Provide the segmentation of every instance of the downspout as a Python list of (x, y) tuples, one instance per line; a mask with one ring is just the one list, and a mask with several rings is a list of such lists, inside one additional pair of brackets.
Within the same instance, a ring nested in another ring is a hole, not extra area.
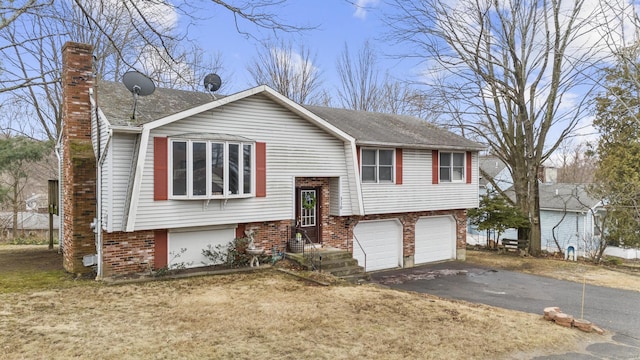
[(104, 149), (101, 153), (97, 164), (96, 193), (96, 206), (97, 210), (96, 215), (96, 237), (97, 259), (96, 279), (102, 279), (103, 273), (103, 259), (102, 236), (102, 175), (102, 168), (108, 152), (112, 136), (112, 131), (110, 128), (107, 133), (107, 140)]

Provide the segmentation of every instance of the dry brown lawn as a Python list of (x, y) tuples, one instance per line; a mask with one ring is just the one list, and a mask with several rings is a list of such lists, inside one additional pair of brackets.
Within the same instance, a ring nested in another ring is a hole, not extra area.
[(606, 267), (602, 265), (597, 266), (587, 262), (580, 261), (576, 262), (550, 258), (521, 257), (513, 254), (500, 254), (490, 251), (467, 251), (467, 261), (487, 266), (533, 274), (559, 279), (589, 284), (635, 291), (640, 291), (640, 271), (633, 268), (629, 270), (619, 267)]
[[(265, 358), (286, 359), (401, 359), (410, 358), (433, 359), (500, 359), (523, 358), (559, 350), (570, 351), (566, 344), (574, 344), (577, 348), (591, 341), (601, 341), (603, 337), (557, 326), (542, 320), (542, 303), (540, 316), (388, 289), (373, 285), (341, 285), (323, 286), (271, 269), (256, 272), (115, 285), (63, 278), (41, 284), (39, 288), (14, 286), (11, 290), (0, 294), (0, 359), (245, 359)], [(9, 269), (7, 265), (17, 253), (0, 246), (0, 285)]]

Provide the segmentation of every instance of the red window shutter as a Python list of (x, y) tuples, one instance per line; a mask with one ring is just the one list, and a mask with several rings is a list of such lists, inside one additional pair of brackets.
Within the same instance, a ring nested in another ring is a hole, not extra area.
[(168, 241), (167, 230), (163, 229), (164, 230), (154, 230), (154, 267), (156, 270), (164, 267), (168, 265)]
[(266, 143), (260, 142), (256, 142), (256, 197), (266, 197), (266, 183), (267, 179), (266, 174)]
[(164, 137), (155, 137), (154, 140), (154, 200), (168, 200), (168, 138)]
[(356, 146), (356, 151), (358, 166), (359, 171), (360, 171), (361, 157), (361, 150), (359, 146)]
[(396, 161), (395, 167), (396, 177), (396, 184), (400, 186), (403, 182), (403, 149), (401, 148), (397, 148), (396, 151), (396, 157), (395, 161)]
[(438, 184), (439, 182), (439, 152), (436, 150), (432, 150), (432, 184)]
[(466, 183), (469, 183), (469, 185), (472, 181), (472, 153), (470, 152), (466, 152)]

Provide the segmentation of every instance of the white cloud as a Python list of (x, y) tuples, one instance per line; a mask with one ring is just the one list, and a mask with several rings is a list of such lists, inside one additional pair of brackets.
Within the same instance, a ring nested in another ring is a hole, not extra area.
[(319, 69), (313, 65), (310, 59), (305, 60), (305, 58), (300, 54), (290, 49), (272, 48), (271, 50), (274, 58), (280, 63), (280, 68), (285, 69), (289, 69), (295, 74), (310, 74), (319, 71)]
[(379, 0), (357, 0), (354, 6), (356, 9), (353, 15), (354, 17), (362, 19), (366, 19), (368, 8), (375, 6), (379, 3)]

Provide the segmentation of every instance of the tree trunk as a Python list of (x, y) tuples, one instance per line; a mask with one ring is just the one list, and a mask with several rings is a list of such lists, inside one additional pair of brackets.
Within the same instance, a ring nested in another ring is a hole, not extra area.
[(531, 226), (529, 233), (529, 255), (538, 256), (541, 254), (541, 238), (540, 215), (539, 190), (539, 184), (537, 178), (537, 167), (530, 173), (529, 180), (529, 210)]
[(18, 232), (18, 212), (19, 208), (18, 193), (18, 185), (17, 183), (12, 185), (13, 196), (12, 203), (13, 217), (12, 232), (12, 236), (14, 240), (17, 238)]

